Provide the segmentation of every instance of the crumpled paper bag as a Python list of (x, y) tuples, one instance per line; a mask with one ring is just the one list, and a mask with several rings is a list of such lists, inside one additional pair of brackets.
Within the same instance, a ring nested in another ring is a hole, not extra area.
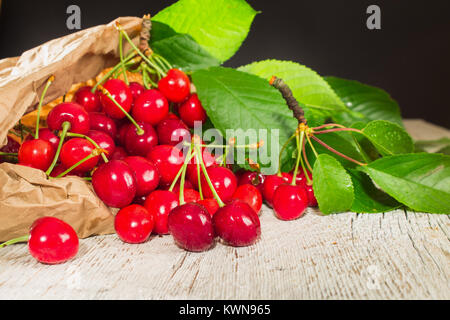
[[(139, 43), (139, 34), (141, 29), (142, 19), (135, 17), (124, 17), (115, 20), (107, 25), (96, 26), (49, 42), (26, 52), (19, 57), (0, 60), (0, 145), (6, 144), (6, 137), (10, 129), (26, 114), (35, 110), (47, 80), (52, 74), (56, 78), (48, 91), (44, 103), (44, 105), (62, 96), (75, 84), (93, 79), (103, 70), (116, 64), (119, 60), (118, 44), (119, 39), (115, 24), (117, 20), (135, 43)], [(90, 184), (79, 177), (70, 177), (54, 180), (48, 180), (42, 171), (11, 164), (0, 164), (0, 243), (27, 234), (32, 223), (41, 216), (55, 216), (69, 223), (76, 231), (80, 239), (95, 235), (114, 233), (114, 215), (95, 194)], [(129, 48), (128, 44), (124, 47), (125, 53)]]

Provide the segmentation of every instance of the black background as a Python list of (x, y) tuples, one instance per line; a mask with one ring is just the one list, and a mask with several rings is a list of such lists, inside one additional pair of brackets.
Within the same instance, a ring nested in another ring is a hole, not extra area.
[[(249, 36), (238, 53), (225, 65), (235, 67), (257, 60), (272, 58), (297, 61), (310, 67), (323, 75), (332, 75), (356, 80), (384, 88), (398, 101), (406, 118), (421, 118), (450, 128), (450, 105), (448, 95), (450, 88), (450, 0), (413, 1), (403, 0), (347, 0), (343, 1), (327, 0), (275, 0), (271, 1), (249, 0), (254, 9), (262, 11), (256, 18)], [(111, 21), (117, 17), (130, 15), (141, 16), (146, 13), (155, 13), (176, 1), (160, 0), (132, 0), (126, 1), (94, 0), (48, 1), (3, 0), (3, 7), (0, 16), (0, 58), (20, 55), (24, 51), (52, 39), (73, 32), (66, 28), (66, 8), (72, 4), (80, 5), (82, 13), (82, 29)], [(380, 5), (382, 14), (382, 30), (368, 30), (366, 26), (366, 8), (372, 4)]]

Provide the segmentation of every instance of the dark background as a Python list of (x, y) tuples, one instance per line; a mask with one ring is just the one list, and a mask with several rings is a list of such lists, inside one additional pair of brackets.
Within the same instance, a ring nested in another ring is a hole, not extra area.
[[(257, 10), (263, 11), (256, 18), (249, 36), (238, 53), (225, 65), (235, 67), (257, 60), (272, 58), (297, 61), (310, 67), (323, 75), (332, 75), (356, 80), (384, 88), (398, 101), (406, 118), (421, 118), (450, 128), (450, 103), (447, 95), (450, 90), (450, 0), (413, 1), (403, 0), (347, 0), (343, 1), (327, 0), (291, 0), (249, 0), (250, 4)], [(109, 22), (119, 16), (133, 15), (140, 16), (148, 12), (155, 13), (176, 1), (160, 0), (132, 0), (126, 1), (94, 0), (48, 1), (3, 0), (3, 7), (0, 16), (0, 58), (15, 56), (44, 42), (71, 32), (66, 27), (66, 8), (72, 4), (80, 5), (82, 13), (82, 29)], [(366, 8), (372, 4), (380, 5), (382, 14), (382, 30), (371, 31), (366, 28)]]

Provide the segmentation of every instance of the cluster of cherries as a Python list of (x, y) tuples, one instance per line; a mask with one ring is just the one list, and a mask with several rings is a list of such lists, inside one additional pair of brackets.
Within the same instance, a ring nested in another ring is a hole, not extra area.
[[(59, 178), (69, 175), (76, 175), (91, 182), (98, 197), (108, 206), (120, 209), (115, 218), (115, 231), (122, 241), (133, 244), (146, 242), (152, 234), (162, 235), (171, 234), (178, 245), (188, 251), (198, 252), (207, 250), (213, 246), (217, 235), (230, 246), (249, 246), (257, 241), (261, 233), (259, 216), (263, 200), (274, 209), (277, 217), (283, 220), (293, 220), (302, 216), (308, 206), (317, 206), (312, 188), (308, 183), (304, 173), (281, 173), (264, 177), (261, 173), (241, 170), (235, 173), (224, 163), (220, 163), (199, 138), (191, 137), (191, 130), (196, 122), (204, 123), (207, 119), (206, 113), (195, 93), (191, 94), (191, 81), (185, 73), (177, 69), (171, 69), (158, 83), (157, 89), (148, 89), (136, 82), (128, 83), (114, 78), (97, 87), (83, 87), (76, 92), (73, 102), (65, 102), (53, 108), (47, 118), (47, 128), (39, 129), (39, 110), (35, 133), (28, 136), (20, 146), (10, 144), (7, 151), (18, 151), (18, 164), (44, 170), (50, 179)], [(29, 236), (9, 241), (5, 245), (21, 241), (28, 241), (30, 251), (35, 258), (44, 263), (51, 264), (65, 262), (78, 252), (78, 239), (73, 229), (67, 224), (57, 219), (46, 217), (33, 224)], [(191, 146), (187, 154), (181, 146)]]

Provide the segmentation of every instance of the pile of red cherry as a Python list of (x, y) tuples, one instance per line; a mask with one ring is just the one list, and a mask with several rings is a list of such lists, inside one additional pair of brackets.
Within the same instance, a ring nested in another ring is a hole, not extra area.
[[(217, 236), (230, 246), (249, 246), (257, 241), (261, 233), (259, 215), (264, 197), (267, 204), (273, 207), (277, 217), (283, 220), (293, 220), (302, 216), (308, 206), (317, 206), (312, 187), (307, 185), (305, 175), (301, 173), (294, 179), (291, 173), (265, 176), (260, 173), (240, 170), (235, 173), (229, 167), (219, 164), (215, 156), (203, 148), (202, 157), (192, 157), (187, 160), (177, 145), (184, 141), (191, 143), (191, 129), (197, 121), (203, 123), (207, 120), (207, 115), (196, 94), (191, 94), (191, 83), (189, 77), (179, 69), (172, 69), (158, 82), (158, 88), (146, 90), (140, 83), (133, 82), (128, 85), (120, 79), (110, 79), (96, 91), (89, 87), (78, 89), (73, 102), (65, 102), (52, 109), (47, 118), (48, 128), (40, 129), (34, 136), (30, 135), (20, 147), (18, 153), (19, 164), (46, 171), (50, 178), (58, 178), (68, 175), (76, 175), (91, 181), (98, 197), (108, 206), (120, 209), (115, 218), (115, 230), (122, 241), (129, 243), (142, 243), (147, 241), (152, 233), (159, 235), (171, 234), (178, 245), (186, 250), (197, 252), (207, 250), (212, 247)], [(68, 224), (45, 218), (32, 227), (29, 243), (30, 252), (41, 262), (52, 264), (66, 261), (74, 256), (78, 249), (78, 240)], [(201, 171), (197, 160), (201, 159), (205, 171)], [(181, 172), (183, 184), (173, 182), (180, 177)], [(71, 241), (62, 241), (62, 234)], [(49, 233), (47, 237), (39, 237), (43, 233)], [(39, 236), (33, 237), (33, 233), (40, 232)]]

